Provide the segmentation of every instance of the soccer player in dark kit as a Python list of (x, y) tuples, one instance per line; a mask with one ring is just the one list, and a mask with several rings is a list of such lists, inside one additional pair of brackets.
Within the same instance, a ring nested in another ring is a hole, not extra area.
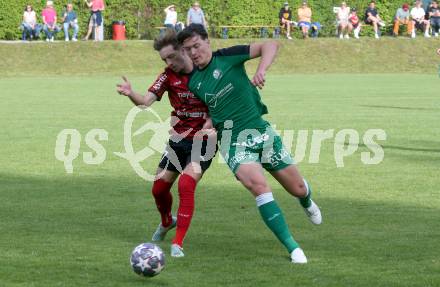
[[(161, 222), (152, 236), (152, 241), (162, 241), (169, 230), (177, 226), (176, 233), (171, 246), (171, 257), (183, 257), (183, 241), (190, 225), (194, 210), (194, 195), (196, 186), (211, 163), (215, 150), (210, 158), (195, 157), (191, 154), (193, 145), (197, 141), (202, 141), (200, 155), (206, 154), (207, 139), (198, 137), (198, 131), (209, 131), (212, 126), (206, 105), (194, 96), (189, 90), (187, 84), (189, 80), (188, 73), (193, 70), (193, 64), (189, 57), (184, 53), (177, 41), (175, 32), (168, 29), (164, 36), (157, 38), (154, 43), (154, 49), (159, 52), (160, 56), (167, 65), (165, 71), (158, 76), (156, 80), (151, 86), (145, 96), (133, 91), (130, 82), (123, 76), (124, 82), (117, 85), (117, 91), (121, 94), (128, 97), (135, 105), (149, 107), (156, 101), (160, 101), (165, 91), (167, 91), (173, 111), (172, 116), (178, 121), (172, 126), (174, 133), (170, 139), (157, 171), (157, 177), (153, 184), (152, 191), (159, 212), (161, 216)], [(171, 212), (172, 206), (172, 196), (170, 189), (178, 177), (179, 204), (177, 217), (173, 217)], [(178, 163), (171, 158), (172, 153), (177, 156)], [(215, 133), (207, 132), (214, 137), (213, 144), (215, 148)], [(181, 136), (177, 142), (171, 139)]]

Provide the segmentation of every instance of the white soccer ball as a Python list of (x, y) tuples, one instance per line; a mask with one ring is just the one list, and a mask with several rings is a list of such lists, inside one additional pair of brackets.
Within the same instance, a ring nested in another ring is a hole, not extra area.
[(152, 277), (158, 275), (162, 271), (165, 266), (165, 256), (161, 248), (154, 244), (150, 243), (144, 243), (137, 246), (133, 251), (131, 255), (130, 261), (133, 271), (138, 274), (143, 276)]

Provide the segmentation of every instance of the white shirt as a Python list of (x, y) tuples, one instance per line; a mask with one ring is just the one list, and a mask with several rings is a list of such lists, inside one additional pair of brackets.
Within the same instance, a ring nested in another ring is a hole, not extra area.
[(421, 20), (419, 19), (424, 19), (425, 15), (425, 11), (424, 9), (420, 7), (421, 8), (414, 7), (413, 9), (412, 7), (411, 13), (411, 17), (414, 19)]
[(341, 6), (341, 9), (339, 9), (338, 13), (337, 13), (339, 21), (346, 22), (348, 22), (348, 20), (350, 12), (350, 8), (347, 7), (343, 9)]
[(29, 11), (31, 12), (25, 11), (23, 15), (23, 19), (25, 23), (32, 25), (35, 25), (36, 23), (36, 15), (35, 11)]
[(175, 25), (177, 22), (177, 12), (175, 11), (168, 10), (166, 13), (166, 18), (164, 24), (168, 24)]

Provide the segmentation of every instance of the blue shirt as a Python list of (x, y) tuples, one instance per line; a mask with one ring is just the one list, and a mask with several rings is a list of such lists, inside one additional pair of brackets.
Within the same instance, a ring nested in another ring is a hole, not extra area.
[(200, 9), (196, 10), (192, 8), (191, 7), (188, 11), (188, 16), (190, 23), (198, 24), (202, 24), (203, 26), (204, 22), (203, 21), (204, 15), (203, 11)]
[(64, 23), (68, 23), (73, 22), (76, 18), (77, 20), (77, 16), (75, 12), (74, 11), (70, 11), (70, 12), (65, 11), (64, 14), (65, 20), (64, 18)]

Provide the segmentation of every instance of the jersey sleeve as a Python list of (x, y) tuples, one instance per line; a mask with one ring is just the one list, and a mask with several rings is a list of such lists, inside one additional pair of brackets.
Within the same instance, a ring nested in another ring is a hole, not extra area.
[(148, 90), (150, 92), (156, 95), (157, 96), (157, 100), (160, 101), (164, 93), (168, 88), (168, 76), (165, 71), (162, 73), (161, 73), (150, 87)]
[(238, 46), (234, 46), (227, 48), (217, 50), (214, 54), (214, 56), (219, 57), (225, 57), (225, 58), (230, 64), (234, 66), (235, 65), (241, 64), (250, 59), (250, 46), (248, 45), (236, 45)]

